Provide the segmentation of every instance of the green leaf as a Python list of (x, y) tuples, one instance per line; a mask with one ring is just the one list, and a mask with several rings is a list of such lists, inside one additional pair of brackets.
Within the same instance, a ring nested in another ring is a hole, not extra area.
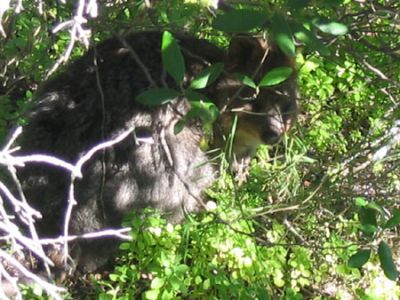
[(347, 34), (348, 30), (347, 26), (341, 23), (333, 21), (331, 21), (328, 19), (323, 17), (319, 17), (314, 19), (313, 20), (312, 22), (314, 26), (315, 26), (320, 30), (325, 33), (333, 35), (342, 35)]
[(377, 224), (376, 211), (373, 209), (364, 207), (360, 209), (359, 214), (361, 224), (365, 225), (368, 224), (372, 225), (377, 226)]
[(365, 233), (374, 233), (378, 230), (377, 226), (369, 224), (366, 224), (361, 226), (361, 230)]
[(181, 273), (186, 273), (189, 269), (189, 267), (188, 266), (184, 264), (181, 264), (179, 265), (174, 268), (176, 273), (183, 274)]
[(271, 296), (269, 294), (266, 290), (267, 289), (263, 288), (260, 287), (256, 289), (256, 291), (257, 299), (262, 300), (271, 300)]
[(166, 88), (153, 88), (144, 92), (137, 96), (135, 100), (140, 103), (145, 105), (152, 106), (160, 105), (165, 104), (172, 101), (181, 95), (178, 91)]
[(203, 280), (202, 279), (199, 275), (197, 275), (194, 280), (195, 285), (197, 285), (201, 284)]
[(211, 282), (209, 278), (207, 278), (207, 279), (203, 281), (203, 288), (204, 290), (208, 290), (210, 288), (211, 284)]
[(211, 124), (212, 123), (217, 119), (219, 115), (219, 111), (215, 104), (211, 102), (197, 101), (190, 101), (191, 106), (191, 110), (187, 113), (187, 118), (196, 118), (200, 119), (203, 123)]
[(384, 226), (384, 228), (392, 228), (400, 224), (400, 210), (395, 210), (392, 217), (388, 220)]
[(365, 199), (361, 197), (357, 197), (355, 200), (355, 204), (359, 207), (365, 207), (368, 203)]
[(174, 134), (176, 135), (178, 134), (183, 130), (186, 123), (186, 121), (187, 120), (183, 119), (181, 120), (180, 120), (175, 124), (174, 129)]
[(165, 290), (162, 292), (161, 299), (162, 300), (171, 300), (177, 298), (174, 295), (173, 291)]
[(289, 67), (279, 67), (273, 69), (266, 74), (261, 80), (259, 84), (259, 87), (266, 87), (273, 86), (279, 84), (283, 82), (289, 78), (293, 71), (293, 69)]
[(234, 73), (233, 76), (236, 79), (240, 81), (245, 85), (254, 89), (258, 88), (257, 87), (255, 83), (251, 78), (246, 75), (239, 73)]
[(386, 277), (391, 280), (396, 281), (398, 278), (399, 274), (394, 263), (391, 250), (387, 243), (383, 241), (381, 241), (378, 247), (378, 254), (381, 265), (382, 268)]
[(102, 293), (98, 296), (98, 300), (108, 300), (113, 299), (113, 296), (108, 294)]
[(223, 14), (218, 15), (213, 22), (213, 26), (215, 29), (230, 33), (245, 32), (249, 31), (255, 28), (260, 27), (267, 21), (267, 17), (265, 13), (261, 11), (252, 10), (246, 9), (242, 9), (238, 10), (232, 10)]
[(224, 65), (223, 63), (216, 63), (202, 71), (195, 79), (191, 82), (190, 87), (194, 89), (201, 89), (206, 87), (213, 83), (220, 75), (223, 71)]
[(129, 250), (131, 246), (131, 243), (125, 242), (126, 243), (121, 243), (119, 247), (119, 249), (124, 250)]
[(211, 102), (211, 100), (209, 99), (203, 94), (195, 91), (187, 90), (185, 94), (189, 101), (198, 101)]
[(274, 36), (276, 42), (279, 47), (286, 55), (293, 56), (295, 55), (295, 44), (294, 46), (291, 30), (287, 21), (283, 15), (276, 13), (272, 18), (271, 29)]
[(27, 90), (25, 94), (25, 97), (29, 99), (30, 99), (34, 96), (33, 95), (32, 91), (28, 90)]
[(348, 266), (352, 268), (359, 268), (363, 266), (369, 259), (371, 254), (371, 250), (369, 249), (362, 249), (364, 250), (359, 250), (358, 252), (351, 256), (348, 262)]
[(110, 280), (115, 282), (119, 280), (120, 276), (116, 274), (110, 274), (109, 276)]
[(330, 51), (322, 42), (322, 41), (317, 38), (315, 34), (307, 29), (303, 26), (298, 24), (292, 24), (292, 29), (293, 27), (295, 32), (294, 34), (297, 39), (302, 42), (312, 50), (318, 51), (320, 54), (325, 56), (330, 55)]
[(158, 299), (158, 296), (160, 292), (159, 290), (149, 290), (144, 293), (144, 298), (148, 300), (154, 300)]
[(380, 213), (384, 213), (383, 209), (380, 205), (375, 202), (369, 202), (366, 207), (374, 210)]
[(358, 213), (360, 222), (362, 223), (361, 229), (366, 235), (368, 237), (372, 237), (373, 233), (377, 231), (377, 211), (366, 206), (360, 208)]
[(159, 290), (162, 286), (163, 288), (163, 286), (165, 282), (165, 278), (163, 278), (155, 277), (152, 281), (150, 287), (152, 288), (150, 289)]
[(180, 287), (181, 287), (182, 281), (178, 278), (175, 276), (171, 276), (169, 279), (169, 283), (171, 286), (173, 290), (178, 291), (179, 291)]
[(179, 46), (177, 42), (171, 33), (167, 31), (163, 32), (161, 48), (162, 59), (163, 65), (168, 73), (173, 77), (177, 84), (181, 83), (184, 78), (185, 68), (184, 59)]
[(174, 133), (176, 134), (180, 133), (183, 129), (187, 121), (194, 119), (199, 119), (203, 124), (203, 130), (209, 128), (215, 121), (219, 116), (219, 111), (216, 105), (209, 100), (206, 96), (200, 93), (193, 91), (188, 90), (185, 95), (190, 102), (191, 108), (184, 118), (176, 123), (174, 127)]

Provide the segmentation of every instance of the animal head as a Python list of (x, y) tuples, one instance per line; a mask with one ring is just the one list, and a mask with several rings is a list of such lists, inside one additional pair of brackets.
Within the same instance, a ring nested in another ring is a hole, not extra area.
[(274, 144), (279, 141), (281, 137), (295, 122), (298, 108), (296, 97), (296, 83), (294, 70), (289, 78), (280, 84), (268, 87), (252, 88), (244, 85), (234, 74), (238, 73), (248, 76), (257, 84), (266, 73), (275, 68), (284, 66), (294, 68), (294, 59), (286, 55), (274, 44), (263, 38), (258, 38), (247, 36), (237, 36), (231, 42), (225, 64), (229, 76), (220, 82), (217, 90), (219, 99), (225, 99), (225, 103), (218, 102), (221, 112), (221, 118), (220, 127), (223, 135), (228, 135), (231, 131), (233, 122), (237, 117), (237, 125), (234, 137), (233, 151), (237, 158), (249, 157), (254, 155), (257, 147), (262, 144)]

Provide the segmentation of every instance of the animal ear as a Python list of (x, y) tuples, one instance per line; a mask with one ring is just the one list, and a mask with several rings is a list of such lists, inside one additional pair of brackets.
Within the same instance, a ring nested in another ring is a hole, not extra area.
[(259, 37), (253, 37), (245, 35), (238, 35), (233, 37), (230, 43), (228, 51), (228, 55), (226, 65), (229, 72), (236, 71), (248, 73), (253, 71), (258, 65), (262, 63), (262, 59), (269, 47), (269, 43), (265, 38)]

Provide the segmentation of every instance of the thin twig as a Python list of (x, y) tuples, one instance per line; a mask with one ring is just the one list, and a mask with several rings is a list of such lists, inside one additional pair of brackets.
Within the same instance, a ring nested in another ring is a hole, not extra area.
[(1, 250), (0, 253), (0, 258), (3, 259), (9, 263), (19, 271), (24, 276), (29, 279), (36, 283), (40, 286), (51, 296), (55, 299), (58, 300), (62, 300), (62, 297), (60, 295), (61, 292), (65, 292), (65, 289), (56, 286), (48, 282), (37, 275), (33, 273), (24, 266), (19, 262), (12, 256), (5, 252)]
[[(65, 217), (65, 227), (63, 236), (53, 240), (53, 244), (61, 243), (65, 246), (64, 253), (65, 257), (68, 257), (68, 242), (77, 239), (86, 239), (97, 238), (105, 236), (113, 236), (120, 239), (129, 240), (129, 235), (125, 234), (130, 230), (127, 228), (88, 233), (76, 236), (68, 236), (69, 221), (72, 213), (72, 209), (76, 202), (74, 195), (74, 183), (76, 179), (82, 177), (82, 168), (96, 153), (107, 148), (111, 147), (127, 138), (134, 130), (134, 126), (130, 126), (128, 129), (123, 131), (113, 139), (99, 144), (95, 146), (82, 156), (74, 165), (61, 160), (55, 157), (47, 155), (39, 155), (13, 156), (15, 149), (11, 148), (13, 143), (21, 132), (21, 128), (17, 128), (10, 137), (5, 146), (0, 152), (0, 163), (8, 167), (8, 171), (13, 179), (18, 191), (20, 200), (14, 196), (4, 183), (0, 182), (0, 191), (12, 205), (15, 216), (16, 215), (27, 224), (30, 230), (30, 237), (24, 236), (20, 231), (17, 225), (13, 224), (14, 215), (8, 215), (2, 203), (3, 199), (0, 196), (0, 230), (3, 239), (10, 241), (14, 252), (20, 251), (22, 247), (36, 254), (39, 259), (48, 267), (54, 263), (44, 254), (43, 245), (51, 243), (50, 239), (44, 240), (40, 240), (34, 225), (35, 219), (41, 217), (40, 213), (29, 205), (24, 195), (21, 184), (19, 182), (15, 172), (15, 166), (25, 165), (34, 162), (40, 162), (64, 169), (71, 174), (70, 193), (68, 201), (68, 208)], [(5, 254), (3, 250), (0, 250), (4, 260), (16, 268), (18, 272), (43, 287), (45, 291), (55, 299), (62, 299), (54, 293), (59, 289), (49, 283), (45, 283), (41, 278), (37, 276), (17, 262), (11, 255)], [(153, 143), (153, 139), (136, 137), (134, 142), (139, 143)], [(14, 292), (18, 295), (18, 289)]]
[(78, 174), (82, 176), (82, 169), (83, 165), (93, 157), (93, 155), (102, 150), (111, 147), (116, 144), (122, 141), (126, 138), (133, 132), (135, 128), (131, 127), (120, 134), (115, 139), (101, 143), (89, 150), (86, 154), (81, 157), (75, 165), (75, 172), (71, 172), (70, 186), (69, 191), (68, 204), (65, 215), (64, 222), (64, 258), (64, 262), (67, 266), (68, 257), (69, 253), (68, 248), (69, 224), (72, 213), (73, 208), (77, 203), (74, 193), (74, 184)]
[(142, 61), (141, 60), (139, 56), (133, 48), (127, 43), (126, 39), (120, 36), (118, 36), (118, 39), (127, 50), (137, 64), (144, 74), (150, 85), (150, 87), (154, 88), (158, 86), (157, 85), (155, 81), (153, 79), (149, 71)]
[(60, 65), (68, 61), (71, 55), (73, 49), (77, 41), (78, 41), (84, 44), (87, 49), (90, 43), (91, 29), (85, 29), (84, 27), (88, 21), (86, 16), (88, 15), (93, 18), (97, 17), (98, 13), (98, 8), (97, 1), (93, 0), (79, 0), (79, 4), (77, 8), (74, 16), (69, 20), (62, 23), (58, 25), (53, 29), (53, 33), (56, 33), (62, 30), (70, 30), (70, 41), (65, 52), (57, 61), (47, 74), (45, 78), (48, 78), (58, 69)]
[(132, 237), (125, 233), (129, 233), (131, 231), (131, 227), (124, 227), (126, 228), (116, 229), (109, 229), (96, 232), (92, 232), (79, 235), (70, 235), (65, 238), (64, 236), (59, 236), (61, 237), (50, 239), (52, 238), (45, 239), (41, 239), (40, 242), (43, 245), (51, 245), (60, 244), (64, 243), (66, 238), (69, 242), (76, 240), (89, 239), (96, 239), (106, 237), (116, 237), (122, 240), (132, 240)]

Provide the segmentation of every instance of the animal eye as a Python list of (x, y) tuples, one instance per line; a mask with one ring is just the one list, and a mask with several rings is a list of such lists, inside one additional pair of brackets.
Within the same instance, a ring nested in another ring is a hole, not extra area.
[(296, 103), (294, 102), (285, 102), (287, 103), (283, 103), (281, 107), (281, 112), (284, 116), (286, 114), (290, 114), (294, 112), (295, 112), (296, 108)]
[(266, 99), (256, 99), (253, 103), (253, 107), (254, 111), (260, 112), (265, 110), (267, 105)]

